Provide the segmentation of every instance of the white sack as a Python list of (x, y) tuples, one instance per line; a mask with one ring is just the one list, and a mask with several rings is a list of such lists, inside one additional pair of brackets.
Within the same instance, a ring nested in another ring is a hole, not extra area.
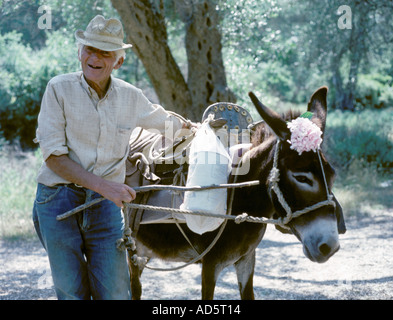
[[(189, 158), (189, 168), (186, 186), (190, 187), (195, 186), (205, 186), (223, 184), (228, 183), (228, 178), (231, 168), (231, 160), (226, 149), (216, 135), (214, 131), (210, 126), (206, 120), (197, 132), (194, 139), (191, 144)], [(227, 204), (227, 189), (212, 189), (201, 191), (186, 191), (184, 197), (184, 201), (180, 208), (195, 211), (205, 211), (217, 214), (226, 214)], [(195, 233), (202, 234), (217, 229), (223, 221), (222, 219), (185, 214), (187, 226)]]

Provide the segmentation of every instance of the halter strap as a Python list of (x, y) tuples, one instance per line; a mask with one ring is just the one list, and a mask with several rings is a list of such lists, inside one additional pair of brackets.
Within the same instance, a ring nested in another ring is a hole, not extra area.
[(327, 195), (327, 200), (319, 202), (313, 205), (307, 207), (301, 210), (293, 212), (285, 199), (283, 194), (280, 189), (278, 183), (280, 180), (280, 173), (278, 167), (278, 158), (280, 146), (280, 140), (278, 139), (276, 144), (276, 148), (274, 152), (273, 166), (270, 172), (269, 179), (269, 185), (268, 192), (271, 199), (273, 190), (276, 195), (279, 202), (285, 211), (287, 216), (283, 217), (279, 217), (278, 219), (280, 222), (281, 227), (288, 229), (287, 225), (291, 220), (304, 214), (315, 210), (324, 206), (331, 205), (335, 207), (335, 203), (333, 200), (333, 195), (329, 191), (327, 182), (320, 153), (320, 149), (317, 150), (319, 162), (320, 164)]

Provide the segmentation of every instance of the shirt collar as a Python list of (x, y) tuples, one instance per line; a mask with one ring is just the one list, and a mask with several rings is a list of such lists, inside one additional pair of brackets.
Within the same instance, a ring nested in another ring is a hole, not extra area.
[[(81, 77), (80, 75), (81, 80), (81, 84), (82, 86), (86, 91), (89, 95), (91, 97), (97, 100), (99, 100), (98, 96), (95, 90), (92, 88), (90, 86), (87, 82), (84, 76), (83, 72), (81, 72)], [(113, 90), (114, 84), (113, 78), (111, 74), (110, 79), (110, 84), (105, 96), (103, 99), (108, 96), (109, 93)]]

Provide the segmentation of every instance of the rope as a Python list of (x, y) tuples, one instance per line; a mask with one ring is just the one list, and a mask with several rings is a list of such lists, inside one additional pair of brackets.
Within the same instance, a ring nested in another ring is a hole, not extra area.
[[(187, 214), (224, 219), (224, 221), (220, 228), (218, 233), (212, 243), (199, 255), (190, 261), (178, 267), (164, 269), (147, 266), (148, 259), (143, 257), (139, 257), (135, 254), (131, 259), (132, 263), (139, 266), (141, 269), (145, 267), (152, 270), (159, 271), (174, 271), (183, 268), (200, 260), (207, 254), (216, 243), (220, 237), (225, 227), (228, 220), (232, 220), (238, 224), (245, 222), (272, 224), (276, 224), (283, 228), (290, 229), (286, 226), (291, 220), (304, 214), (318, 209), (325, 206), (331, 205), (335, 207), (335, 203), (333, 200), (333, 196), (329, 192), (326, 178), (320, 154), (318, 149), (318, 155), (328, 199), (315, 204), (298, 211), (293, 212), (284, 197), (279, 187), (278, 183), (280, 179), (280, 173), (278, 167), (278, 157), (280, 144), (280, 140), (277, 140), (276, 148), (274, 152), (273, 165), (269, 177), (269, 196), (274, 191), (280, 203), (286, 212), (288, 214), (284, 217), (280, 217), (277, 219), (271, 219), (248, 216), (247, 212), (236, 216), (231, 215), (232, 206), (234, 195), (234, 190), (232, 190), (229, 206), (228, 214), (225, 215), (202, 211), (194, 211), (163, 207), (130, 203), (123, 204), (128, 207), (154, 211), (168, 212), (172, 214)], [(196, 251), (193, 245), (189, 242), (187, 237), (184, 235), (187, 240), (190, 244), (192, 248)]]
[(282, 218), (281, 217), (281, 222), (284, 226), (281, 226), (287, 229), (289, 228), (285, 226), (291, 219), (292, 219), (292, 211), (288, 204), (287, 203), (279, 187), (278, 183), (280, 180), (280, 173), (278, 167), (278, 157), (280, 144), (280, 140), (278, 138), (276, 145), (275, 152), (274, 150), (273, 166), (270, 173), (269, 178), (269, 183), (270, 185), (269, 190), (270, 198), (272, 198), (271, 193), (273, 191), (274, 191), (276, 195), (279, 202), (284, 209), (286, 213), (286, 217)]
[(136, 187), (132, 188), (137, 192), (142, 192), (162, 190), (181, 191), (181, 192), (190, 191), (200, 191), (213, 189), (236, 188), (240, 188), (254, 186), (259, 185), (259, 180), (255, 180), (251, 181), (237, 183), (217, 184), (202, 186), (194, 186), (188, 187), (184, 186), (162, 185), (151, 185)]
[[(201, 191), (210, 189), (233, 188), (240, 188), (258, 185), (260, 181), (255, 180), (253, 181), (245, 182), (241, 183), (223, 184), (218, 185), (200, 186), (186, 187), (182, 186), (162, 185), (149, 185), (145, 186), (133, 187), (136, 192), (144, 192), (160, 190), (185, 191)], [(65, 219), (93, 205), (105, 200), (105, 197), (100, 197), (75, 208), (63, 214), (57, 216), (56, 220), (60, 221)]]
[[(219, 231), (215, 238), (205, 250), (199, 255), (190, 261), (180, 266), (171, 268), (159, 268), (147, 266), (146, 264), (142, 265), (138, 264), (140, 266), (145, 267), (148, 269), (156, 271), (175, 271), (183, 268), (187, 266), (195, 263), (202, 259), (212, 248), (216, 243), (220, 237), (225, 228), (227, 221), (228, 220), (224, 220), (224, 221), (220, 227)], [(143, 257), (143, 258), (139, 257), (135, 254), (131, 259), (132, 261), (136, 261), (136, 263), (143, 261), (147, 262), (147, 258)]]
[[(176, 186), (185, 186), (186, 184), (186, 177), (184, 172), (183, 171), (184, 167), (183, 163), (179, 168), (173, 170), (174, 175), (173, 180), (173, 185)], [(176, 216), (172, 216), (178, 229), (181, 233), (190, 246), (195, 252), (198, 256), (200, 254), (199, 252), (194, 246), (183, 229)], [(184, 196), (182, 192), (176, 191), (172, 191), (171, 194), (171, 206), (173, 209), (176, 205), (175, 204), (175, 197), (179, 197), (183, 202), (184, 200)]]
[[(126, 207), (146, 210), (167, 212), (177, 214), (187, 214), (231, 220), (235, 221), (235, 223), (249, 222), (256, 223), (277, 224), (284, 227), (293, 218), (298, 217), (306, 213), (327, 205), (336, 205), (329, 194), (329, 200), (323, 201), (292, 213), (292, 211), (286, 202), (277, 184), (278, 170), (275, 171), (273, 167), (272, 172), (276, 172), (272, 175), (274, 179), (270, 179), (272, 184), (271, 188), (276, 194), (280, 202), (287, 211), (287, 216), (283, 218), (281, 217), (277, 219), (269, 219), (262, 217), (257, 217), (249, 216), (245, 212), (238, 216), (217, 214), (209, 212), (184, 210), (172, 208), (147, 205), (132, 203), (123, 203)], [(204, 187), (198, 186), (190, 187), (163, 185), (158, 185), (135, 187), (135, 191), (140, 192), (145, 192), (155, 190), (166, 190), (189, 191), (200, 191), (208, 189), (221, 188), (238, 188), (258, 185), (260, 181), (250, 181), (250, 182), (227, 184), (206, 186)], [(57, 220), (63, 220), (82, 210), (83, 210), (105, 199), (103, 198), (98, 198), (56, 217)]]
[[(280, 203), (287, 213), (286, 217), (281, 217), (277, 219), (269, 219), (262, 217), (257, 217), (249, 216), (245, 213), (237, 216), (217, 214), (208, 212), (198, 211), (183, 210), (172, 208), (154, 206), (131, 203), (124, 203), (124, 206), (146, 210), (155, 211), (170, 212), (170, 213), (198, 215), (235, 221), (235, 223), (250, 222), (254, 223), (277, 224), (282, 227), (287, 228), (286, 224), (294, 218), (298, 217), (306, 213), (317, 209), (324, 206), (330, 205), (335, 206), (332, 195), (328, 191), (326, 179), (323, 168), (322, 169), (325, 185), (328, 195), (328, 200), (323, 201), (292, 213), (291, 209), (287, 203), (278, 185), (279, 177), (279, 171), (277, 167), (278, 161), (279, 140), (278, 139), (274, 156), (273, 165), (269, 179), (270, 184), (269, 192), (274, 191)], [(202, 186), (186, 187), (182, 186), (158, 185), (135, 187), (134, 190), (138, 192), (144, 192), (156, 190), (194, 191), (199, 191), (208, 189), (227, 188), (238, 188), (259, 185), (259, 180), (240, 183), (224, 184), (218, 185)], [(98, 198), (94, 200), (78, 207), (64, 214), (57, 216), (56, 220), (63, 220), (82, 210), (105, 199), (103, 198)]]
[(209, 212), (203, 211), (194, 211), (177, 209), (173, 208), (156, 206), (139, 204), (131, 203), (125, 203), (124, 205), (130, 208), (134, 208), (147, 210), (154, 211), (168, 212), (174, 214), (184, 214), (197, 215), (207, 217), (217, 218), (222, 219), (231, 220), (238, 224), (245, 222), (259, 223), (278, 224), (282, 223), (280, 219), (269, 219), (262, 217), (257, 217), (249, 216), (246, 212), (236, 216), (232, 215), (217, 214)]
[[(195, 263), (203, 258), (213, 247), (217, 242), (224, 230), (228, 221), (225, 219), (221, 225), (219, 230), (217, 234), (213, 240), (207, 248), (199, 255), (190, 261), (180, 266), (171, 268), (159, 268), (151, 267), (146, 265), (147, 259), (138, 257), (136, 254), (130, 259), (136, 261), (136, 263), (146, 261), (146, 263), (143, 265), (138, 264), (139, 267), (145, 267), (151, 270), (158, 271), (173, 271), (178, 270), (187, 266)], [(232, 208), (234, 197), (235, 190), (232, 189), (230, 195), (227, 212), (227, 215), (222, 215), (225, 217), (231, 216)], [(182, 210), (178, 209), (168, 208), (169, 209), (183, 211), (189, 211), (187, 210)], [(236, 174), (234, 182), (236, 182), (237, 176)], [(130, 205), (131, 203), (127, 204)], [(155, 208), (157, 207), (152, 207)]]
[[(130, 228), (129, 227), (125, 227), (125, 229), (123, 232), (123, 238), (121, 238), (116, 241), (116, 248), (123, 251), (129, 248), (130, 250), (135, 251), (136, 249), (136, 244), (134, 238), (131, 236), (132, 232)], [(126, 226), (128, 226), (128, 214), (124, 213), (125, 225)]]
[(333, 195), (329, 193), (328, 186), (320, 154), (320, 150), (317, 151), (318, 157), (320, 164), (327, 196), (327, 200), (320, 202), (305, 208), (297, 211), (293, 213), (290, 207), (286, 201), (280, 189), (278, 184), (279, 180), (278, 158), (280, 144), (280, 140), (277, 140), (276, 147), (274, 152), (273, 165), (269, 177), (269, 193), (270, 197), (273, 190), (279, 202), (285, 211), (286, 213), (286, 217), (281, 217), (276, 220), (280, 226), (286, 229), (290, 229), (286, 225), (293, 219), (298, 217), (306, 213), (313, 211), (322, 207), (330, 205), (334, 207), (337, 205), (333, 200)]

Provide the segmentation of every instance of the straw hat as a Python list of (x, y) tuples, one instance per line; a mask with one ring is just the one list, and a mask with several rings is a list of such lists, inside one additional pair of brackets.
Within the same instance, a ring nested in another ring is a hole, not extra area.
[(105, 19), (102, 15), (98, 15), (92, 19), (88, 25), (85, 31), (79, 29), (75, 32), (75, 36), (78, 41), (84, 45), (89, 46), (105, 51), (113, 51), (130, 48), (133, 46), (130, 44), (124, 44), (123, 41), (124, 36), (123, 29), (121, 22), (117, 19), (112, 18), (110, 19)]

